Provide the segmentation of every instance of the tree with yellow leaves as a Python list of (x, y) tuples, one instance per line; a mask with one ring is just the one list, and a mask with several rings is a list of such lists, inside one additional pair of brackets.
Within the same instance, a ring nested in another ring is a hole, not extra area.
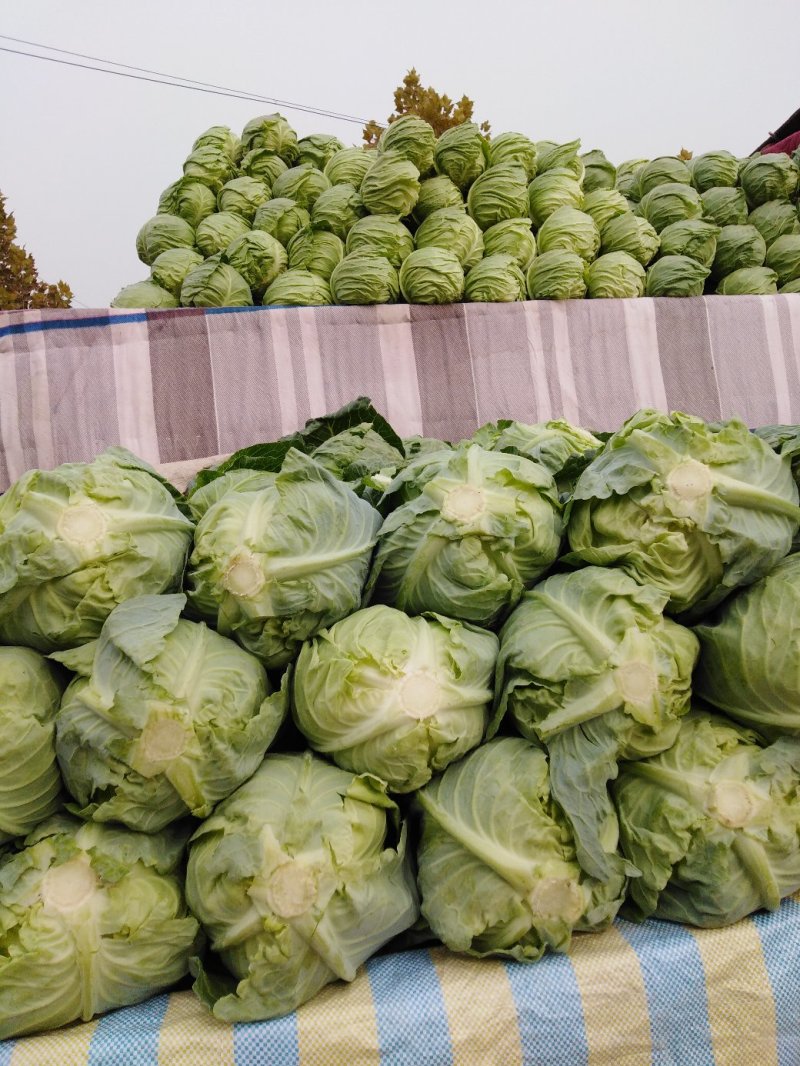
[[(417, 70), (413, 67), (405, 76), (402, 83), (394, 92), (394, 112), (387, 118), (387, 125), (406, 114), (414, 114), (429, 122), (438, 136), (451, 127), (473, 120), (474, 102), (465, 95), (456, 101), (430, 87), (423, 87)], [(384, 127), (374, 120), (370, 120), (363, 129), (363, 139), (368, 146), (376, 145)], [(490, 125), (486, 120), (480, 123), (480, 130), (488, 136), (490, 132)]]

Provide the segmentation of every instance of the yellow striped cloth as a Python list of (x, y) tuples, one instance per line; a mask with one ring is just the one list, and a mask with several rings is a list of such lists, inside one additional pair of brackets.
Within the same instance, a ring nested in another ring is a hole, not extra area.
[(638, 926), (621, 920), (602, 934), (576, 936), (569, 956), (549, 956), (534, 965), (456, 956), (440, 948), (380, 956), (370, 961), (351, 985), (332, 985), (292, 1015), (267, 1022), (232, 1026), (214, 1020), (189, 990), (160, 996), (138, 1006), (118, 1011), (87, 1024), (0, 1044), (0, 1066), (325, 1066), (644, 1066), (796, 1066), (800, 1061), (800, 901), (787, 899), (776, 913), (756, 915), (724, 930), (696, 930), (651, 920)]

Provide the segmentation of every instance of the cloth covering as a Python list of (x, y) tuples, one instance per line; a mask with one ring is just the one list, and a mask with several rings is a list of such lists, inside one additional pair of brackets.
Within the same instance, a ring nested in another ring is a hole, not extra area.
[(109, 444), (120, 443), (155, 464), (223, 454), (294, 431), (306, 421), (365, 393), (403, 436), (418, 433), (453, 440), (471, 434), (481, 423), (504, 416), (532, 422), (562, 417), (587, 428), (611, 431), (641, 406), (687, 411), (711, 419), (739, 415), (750, 425), (800, 421), (800, 295), (448, 305), (434, 308), (404, 305), (361, 308), (243, 309), (152, 311), (31, 311), (0, 314), (0, 491), (29, 468), (90, 459)]
[(302, 1066), (693, 1066), (796, 1066), (800, 1059), (800, 903), (793, 897), (772, 914), (758, 914), (724, 930), (694, 930), (656, 920), (637, 925), (621, 920), (601, 934), (577, 934), (570, 955), (551, 955), (532, 965), (455, 956), (440, 948), (380, 956), (369, 961), (352, 984), (333, 984), (290, 1016), (266, 1022), (230, 1025), (214, 1020), (189, 990), (157, 998), (60, 1031), (0, 1043), (0, 1066)]

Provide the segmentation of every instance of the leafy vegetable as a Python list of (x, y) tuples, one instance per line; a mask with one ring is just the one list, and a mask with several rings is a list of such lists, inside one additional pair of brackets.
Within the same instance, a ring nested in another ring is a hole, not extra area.
[(376, 599), (412, 613), (432, 611), (484, 625), (492, 625), (555, 560), (558, 553), (562, 527), (561, 508), (554, 479), (542, 466), (520, 455), (491, 451), (467, 442), (455, 449), (421, 455), (402, 470), (386, 492), (402, 501), (382, 524), (369, 586)]
[(634, 918), (656, 917), (708, 927), (725, 926), (760, 908), (776, 909), (781, 899), (800, 888), (800, 801), (797, 784), (800, 767), (800, 739), (784, 737), (767, 747), (760, 746), (754, 735), (716, 716), (695, 712), (683, 720), (675, 744), (661, 755), (626, 765), (614, 787), (624, 852), (643, 873), (630, 884), (630, 908)]
[(66, 690), (56, 722), (56, 751), (64, 780), (83, 818), (100, 822), (119, 821), (133, 829), (151, 833), (190, 813), (201, 818), (254, 772), (281, 724), (285, 710), (285, 693), (272, 693), (263, 665), (232, 642), (204, 625), (179, 618), (187, 600), (183, 594), (139, 597), (121, 604), (108, 617), (97, 641), (52, 656), (79, 675)]
[(55, 668), (37, 652), (24, 647), (0, 647), (0, 844), (28, 833), (47, 817), (55, 813), (61, 806), (61, 783), (56, 761), (54, 741), (54, 721), (64, 685)]
[(625, 871), (617, 854), (617, 821), (607, 791), (607, 782), (616, 777), (618, 760), (640, 758), (668, 748), (676, 736), (679, 718), (688, 710), (692, 670), (698, 655), (698, 642), (690, 631), (663, 617), (667, 596), (619, 571), (589, 566), (573, 573), (551, 576), (526, 595), (503, 626), (498, 664), (495, 719), (490, 736), (506, 713), (510, 713), (523, 736), (548, 745), (552, 793), (572, 823), (580, 866), (600, 880)]
[(0, 862), (0, 1040), (51, 1029), (119, 1007), (138, 1003), (174, 985), (187, 973), (189, 960), (200, 940), (198, 921), (187, 912), (178, 870), (187, 833), (178, 828), (151, 835), (135, 833), (122, 828), (83, 823), (63, 815), (44, 822), (26, 840), (24, 849)]
[(228, 1021), (253, 1021), (287, 1014), (335, 979), (353, 980), (361, 964), (395, 935), (412, 926), (418, 915), (417, 895), (396, 806), (385, 793), (384, 783), (368, 775), (354, 776), (308, 754), (269, 756), (250, 780), (224, 801), (192, 837), (187, 876), (187, 896), (193, 911), (198, 915), (229, 974), (217, 975), (195, 962), (195, 991), (218, 1018)]
[(118, 603), (142, 594), (169, 592), (180, 586), (194, 524), (181, 512), (172, 494), (151, 467), (122, 448), (112, 447), (89, 463), (64, 464), (50, 471), (32, 470), (25, 474), (0, 499), (0, 642), (31, 646), (45, 652), (80, 644), (98, 637), (103, 622)]
[(546, 754), (519, 738), (505, 737), (483, 745), (419, 791), (414, 799), (422, 813), (422, 832), (418, 850), (419, 881), (422, 911), (437, 936), (452, 950), (479, 956), (500, 955), (532, 963), (548, 949), (566, 951), (573, 931), (599, 929), (611, 921), (622, 901), (625, 879), (619, 875), (602, 884), (588, 877), (578, 864), (569, 826), (550, 794)]
[(484, 630), (435, 614), (413, 617), (379, 604), (353, 613), (304, 645), (296, 663), (293, 687), (293, 711), (296, 723), (314, 749), (327, 755), (346, 770), (374, 774), (396, 792), (409, 792), (426, 783), (433, 775), (477, 745), (484, 735), (492, 692), (491, 686), (497, 652), (497, 637)]
[(186, 576), (191, 608), (273, 668), (288, 664), (303, 640), (358, 608), (380, 520), (376, 510), (306, 454), (290, 448), (272, 484), (253, 490), (246, 484), (235, 485), (205, 512), (198, 525)]
[(642, 583), (651, 583), (669, 595), (669, 613), (691, 613), (696, 617), (722, 601), (733, 589), (761, 578), (788, 552), (800, 521), (797, 490), (788, 466), (738, 420), (705, 424), (701, 419), (681, 413), (664, 414), (644, 409), (629, 419), (582, 474), (574, 491), (568, 527), (572, 564), (620, 565)]

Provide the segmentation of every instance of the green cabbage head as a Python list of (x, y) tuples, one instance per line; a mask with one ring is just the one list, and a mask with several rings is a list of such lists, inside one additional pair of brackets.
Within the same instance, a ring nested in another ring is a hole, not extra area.
[(203, 255), (189, 248), (181, 247), (166, 250), (156, 257), (151, 266), (151, 278), (153, 282), (176, 298), (176, 306), (183, 282), (188, 273), (203, 262)]
[(374, 151), (359, 147), (352, 147), (339, 150), (325, 164), (324, 173), (333, 186), (344, 183), (352, 185), (356, 190), (360, 189), (361, 184), (374, 159)]
[(572, 251), (560, 249), (540, 254), (530, 264), (526, 277), (528, 293), (531, 299), (581, 299), (586, 295), (585, 261)]
[(552, 796), (546, 754), (521, 738), (505, 737), (487, 743), (450, 768), (416, 794), (414, 802), (421, 813), (422, 831), (418, 849), (418, 876), (422, 912), (436, 936), (451, 950), (481, 957), (499, 955), (530, 963), (540, 958), (546, 950), (568, 951), (573, 930), (587, 931), (601, 928), (612, 921), (624, 897), (625, 876), (616, 874), (603, 884), (586, 875), (578, 863), (570, 827)]
[(419, 170), (411, 161), (396, 151), (387, 151), (378, 155), (363, 178), (360, 193), (364, 208), (371, 214), (384, 215), (400, 218), (411, 214), (417, 202), (420, 189)]
[(536, 240), (532, 232), (530, 219), (525, 217), (502, 220), (483, 232), (485, 256), (500, 254), (511, 255), (523, 271), (527, 271), (537, 252)]
[(97, 641), (52, 655), (79, 675), (66, 690), (56, 724), (56, 750), (65, 784), (77, 803), (76, 814), (98, 822), (119, 821), (133, 829), (151, 833), (190, 813), (201, 818), (254, 772), (282, 722), (286, 705), (283, 692), (273, 694), (263, 665), (233, 642), (201, 624), (180, 618), (186, 599), (184, 595), (142, 596), (121, 605), (109, 616)]
[(199, 523), (187, 573), (189, 600), (194, 610), (273, 668), (290, 662), (303, 640), (358, 608), (380, 520), (378, 512), (312, 458), (291, 448), (271, 486), (251, 490), (246, 483), (235, 485), (207, 510)]
[(630, 911), (637, 920), (651, 916), (703, 927), (726, 926), (761, 908), (776, 910), (781, 899), (800, 888), (800, 801), (797, 784), (800, 767), (800, 739), (786, 736), (764, 747), (753, 733), (719, 717), (697, 711), (685, 717), (673, 747), (652, 758), (626, 764), (613, 788), (619, 816), (622, 849), (643, 874), (629, 883)]
[(701, 643), (701, 656), (694, 682), (696, 693), (739, 723), (770, 736), (784, 733), (800, 736), (800, 571), (800, 554), (795, 553), (782, 560), (767, 576), (735, 594), (694, 629)]
[(572, 824), (581, 867), (602, 880), (625, 869), (616, 851), (618, 838), (616, 818), (606, 786), (617, 774), (617, 762), (652, 755), (669, 747), (676, 737), (680, 718), (689, 708), (691, 678), (699, 643), (691, 631), (663, 617), (667, 596), (619, 571), (590, 565), (573, 573), (553, 575), (526, 594), (503, 626), (498, 664), (495, 720), (490, 735), (508, 713), (524, 737), (548, 746), (552, 793)]
[(417, 893), (407, 851), (406, 831), (383, 783), (369, 775), (353, 775), (308, 754), (269, 755), (253, 777), (228, 799), (196, 831), (190, 845), (186, 890), (189, 904), (200, 919), (227, 973), (208, 972), (195, 961), (195, 991), (216, 1017), (227, 1022), (260, 1020), (287, 1014), (337, 979), (353, 981), (360, 966), (389, 940), (412, 925), (418, 917)]
[(181, 178), (163, 191), (158, 204), (158, 212), (179, 216), (195, 229), (201, 220), (216, 211), (216, 197), (213, 191), (200, 182), (191, 178)]
[(527, 211), (527, 190), (528, 178), (524, 168), (513, 162), (495, 164), (486, 170), (472, 183), (468, 193), (467, 202), (469, 213), (483, 231), (500, 221), (525, 215)]
[[(243, 276), (232, 266), (223, 260), (221, 253), (210, 257), (187, 274), (181, 288), (181, 306), (210, 307), (251, 306), (253, 302), (250, 286)], [(245, 235), (251, 231), (246, 230)], [(236, 237), (231, 243), (235, 243)]]
[(312, 747), (350, 771), (374, 774), (396, 792), (410, 792), (424, 785), (432, 776), (479, 744), (486, 730), (498, 642), (494, 633), (433, 613), (411, 617), (388, 606), (375, 605), (352, 614), (304, 645), (296, 664), (293, 683), (293, 712), (296, 723)]
[(27, 645), (45, 651), (73, 647), (96, 638), (106, 618), (118, 603), (141, 594), (171, 592), (180, 586), (194, 525), (179, 509), (171, 492), (148, 465), (123, 449), (115, 447), (107, 450), (90, 463), (64, 464), (50, 471), (30, 470), (0, 498), (0, 643)]
[(562, 526), (561, 507), (555, 482), (545, 467), (521, 455), (488, 450), (466, 441), (455, 449), (422, 455), (402, 470), (387, 491), (402, 501), (382, 524), (370, 582), (375, 598), (412, 613), (435, 611), (482, 625), (491, 625), (520, 599), (525, 587), (531, 585), (555, 560), (559, 550)]
[(591, 433), (562, 419), (552, 420), (542, 423), (529, 424), (505, 419), (492, 423), (488, 423), (473, 434), (471, 440), (485, 448), (497, 451), (516, 451), (544, 466), (555, 478), (560, 493), (571, 492), (578, 475), (602, 446), (602, 442)]
[(252, 230), (261, 230), (274, 237), (285, 247), (289, 241), (297, 232), (310, 224), (311, 217), (309, 211), (290, 198), (286, 197), (270, 199), (258, 208), (254, 217), (252, 225)]
[(384, 216), (369, 215), (356, 221), (347, 234), (346, 247), (346, 254), (359, 253), (382, 256), (387, 259), (395, 268), (399, 268), (404, 260), (414, 249), (414, 237), (400, 220)]
[(388, 151), (395, 151), (402, 157), (409, 160), (422, 175), (428, 172), (433, 168), (436, 136), (433, 128), (430, 123), (414, 114), (406, 114), (395, 119), (383, 130), (378, 143), (378, 153), (382, 154)]
[(466, 211), (466, 205), (460, 189), (445, 175), (437, 175), (421, 181), (419, 196), (412, 214), (415, 221), (421, 223), (430, 214), (434, 211), (445, 207), (459, 207)]
[(64, 685), (55, 667), (36, 651), (22, 647), (0, 647), (0, 844), (28, 833), (47, 817), (57, 812), (61, 805), (61, 782), (56, 761), (54, 741), (54, 721)]
[(606, 252), (587, 265), (585, 274), (588, 296), (592, 298), (635, 298), (643, 295), (645, 284), (645, 269), (637, 259), (625, 252)]
[(647, 266), (658, 252), (660, 245), (659, 235), (647, 220), (630, 212), (612, 217), (601, 229), (601, 253), (607, 253), (617, 251), (625, 252), (637, 259), (643, 266)]
[(136, 237), (136, 249), (139, 259), (149, 267), (160, 253), (168, 249), (180, 247), (193, 248), (195, 244), (195, 229), (181, 217), (171, 214), (159, 214), (145, 222)]
[(484, 252), (484, 241), (480, 227), (473, 218), (458, 207), (436, 209), (420, 225), (415, 235), (415, 245), (417, 249), (436, 247), (452, 252), (458, 257), (464, 271), (468, 271), (480, 261)]
[(262, 301), (263, 306), (321, 306), (333, 303), (328, 281), (322, 277), (306, 269), (288, 269), (279, 274), (265, 292)]
[(168, 989), (184, 977), (200, 942), (199, 922), (187, 912), (179, 871), (187, 833), (178, 829), (155, 834), (135, 833), (121, 827), (87, 824), (63, 815), (45, 821), (26, 839), (24, 848), (0, 862), (0, 1040), (53, 1029), (117, 1008), (135, 1004)]
[(629, 419), (581, 475), (574, 492), (567, 530), (573, 555), (566, 557), (571, 563), (621, 566), (640, 582), (653, 584), (669, 596), (668, 613), (700, 615), (722, 601), (734, 589), (759, 579), (788, 553), (800, 521), (797, 490), (787, 457), (781, 458), (739, 420), (707, 424), (693, 415), (642, 410)]
[(526, 277), (511, 255), (498, 254), (484, 257), (468, 273), (465, 284), (464, 299), (470, 302), (510, 302), (521, 301), (526, 298)]
[(445, 248), (433, 246), (416, 249), (404, 259), (400, 269), (399, 278), (401, 292), (408, 303), (433, 304), (444, 304), (457, 302), (461, 299), (464, 289), (464, 272), (462, 264), (456, 253)]
[[(145, 280), (125, 286), (120, 290), (110, 303), (111, 308), (174, 308), (179, 306), (178, 299), (170, 292), (150, 279)], [(198, 257), (201, 262), (203, 257)]]
[(399, 282), (397, 270), (385, 257), (362, 253), (355, 253), (351, 255), (346, 255), (333, 271), (330, 279), (331, 291), (334, 303), (342, 305), (363, 305), (386, 304), (395, 302), (399, 295)]
[(466, 122), (444, 131), (436, 142), (434, 153), (435, 166), (438, 173), (447, 176), (464, 193), (475, 179), (486, 169), (488, 149), (487, 142), (477, 125), (470, 122)]

